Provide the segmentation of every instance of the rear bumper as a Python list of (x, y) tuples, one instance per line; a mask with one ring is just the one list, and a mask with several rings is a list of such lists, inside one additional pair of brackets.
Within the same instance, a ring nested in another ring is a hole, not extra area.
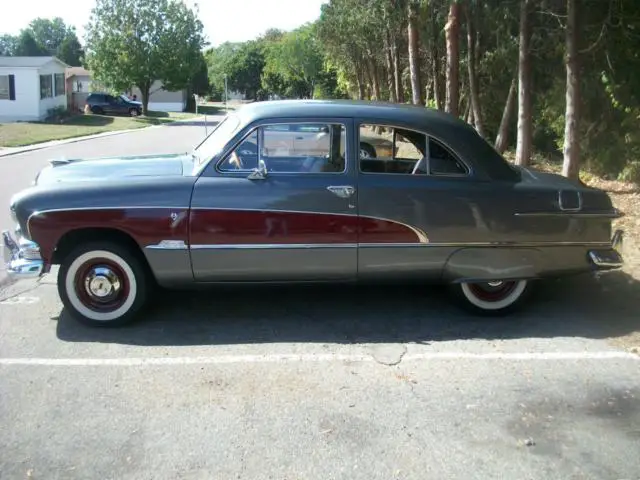
[(616, 230), (612, 237), (610, 248), (602, 248), (589, 250), (588, 255), (590, 261), (596, 270), (610, 270), (622, 268), (624, 263), (622, 255), (623, 237), (623, 230)]
[(44, 272), (44, 263), (39, 252), (40, 250), (37, 244), (20, 236), (15, 241), (8, 231), (2, 231), (2, 238), (4, 246), (3, 253), (4, 260), (8, 276), (15, 279), (38, 277)]

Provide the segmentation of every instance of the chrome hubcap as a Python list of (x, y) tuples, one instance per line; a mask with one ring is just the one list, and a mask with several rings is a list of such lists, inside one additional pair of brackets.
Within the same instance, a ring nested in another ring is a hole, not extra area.
[(360, 158), (370, 158), (370, 156), (367, 150), (361, 149), (360, 150)]
[(504, 283), (501, 281), (490, 281), (492, 282), (487, 282), (488, 285), (492, 287), (498, 287), (502, 285)]
[(98, 267), (89, 271), (85, 278), (85, 288), (88, 294), (92, 297), (99, 300), (103, 300), (113, 296), (119, 292), (121, 288), (121, 283), (116, 273), (109, 268), (105, 267)]

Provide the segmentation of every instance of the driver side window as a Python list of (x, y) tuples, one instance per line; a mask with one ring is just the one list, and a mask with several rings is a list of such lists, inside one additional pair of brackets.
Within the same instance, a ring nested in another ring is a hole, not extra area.
[(346, 168), (345, 158), (346, 128), (343, 124), (304, 123), (297, 123), (265, 125), (257, 128), (244, 138), (238, 146), (217, 165), (220, 172), (250, 172), (263, 163), (269, 173), (343, 173)]

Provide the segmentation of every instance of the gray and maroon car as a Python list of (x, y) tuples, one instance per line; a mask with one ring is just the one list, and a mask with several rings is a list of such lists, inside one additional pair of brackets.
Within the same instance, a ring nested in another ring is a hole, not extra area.
[(175, 287), (203, 284), (251, 282), (336, 282), (360, 280), (412, 279), (449, 284), (462, 304), (480, 313), (506, 313), (522, 303), (534, 280), (621, 267), (622, 231), (612, 232), (612, 220), (619, 215), (606, 193), (560, 176), (512, 166), (467, 124), (451, 115), (420, 107), (381, 103), (341, 101), (276, 101), (253, 103), (225, 116), (213, 132), (189, 154), (66, 160), (54, 161), (39, 173), (32, 186), (14, 196), (10, 208), (17, 225), (17, 239), (4, 232), (9, 272), (16, 276), (42, 275), (58, 264), (58, 290), (65, 307), (79, 320), (92, 325), (119, 325), (131, 320), (141, 310), (154, 286)]

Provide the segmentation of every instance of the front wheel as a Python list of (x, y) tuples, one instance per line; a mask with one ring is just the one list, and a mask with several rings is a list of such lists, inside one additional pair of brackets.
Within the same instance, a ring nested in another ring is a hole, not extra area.
[(131, 322), (146, 302), (149, 283), (146, 270), (140, 259), (131, 249), (117, 243), (105, 242), (97, 242), (79, 246), (69, 253), (61, 265), (58, 274), (58, 291), (64, 306), (78, 321), (90, 326), (118, 326)]
[(517, 280), (513, 281), (496, 281), (473, 283), (460, 283), (453, 286), (454, 291), (462, 303), (462, 306), (474, 313), (484, 315), (501, 315), (509, 313), (513, 311), (522, 305), (526, 299), (531, 289), (530, 281), (525, 280)]
[(131, 108), (129, 113), (131, 117), (135, 117), (139, 116), (140, 113), (138, 109), (134, 108)]

